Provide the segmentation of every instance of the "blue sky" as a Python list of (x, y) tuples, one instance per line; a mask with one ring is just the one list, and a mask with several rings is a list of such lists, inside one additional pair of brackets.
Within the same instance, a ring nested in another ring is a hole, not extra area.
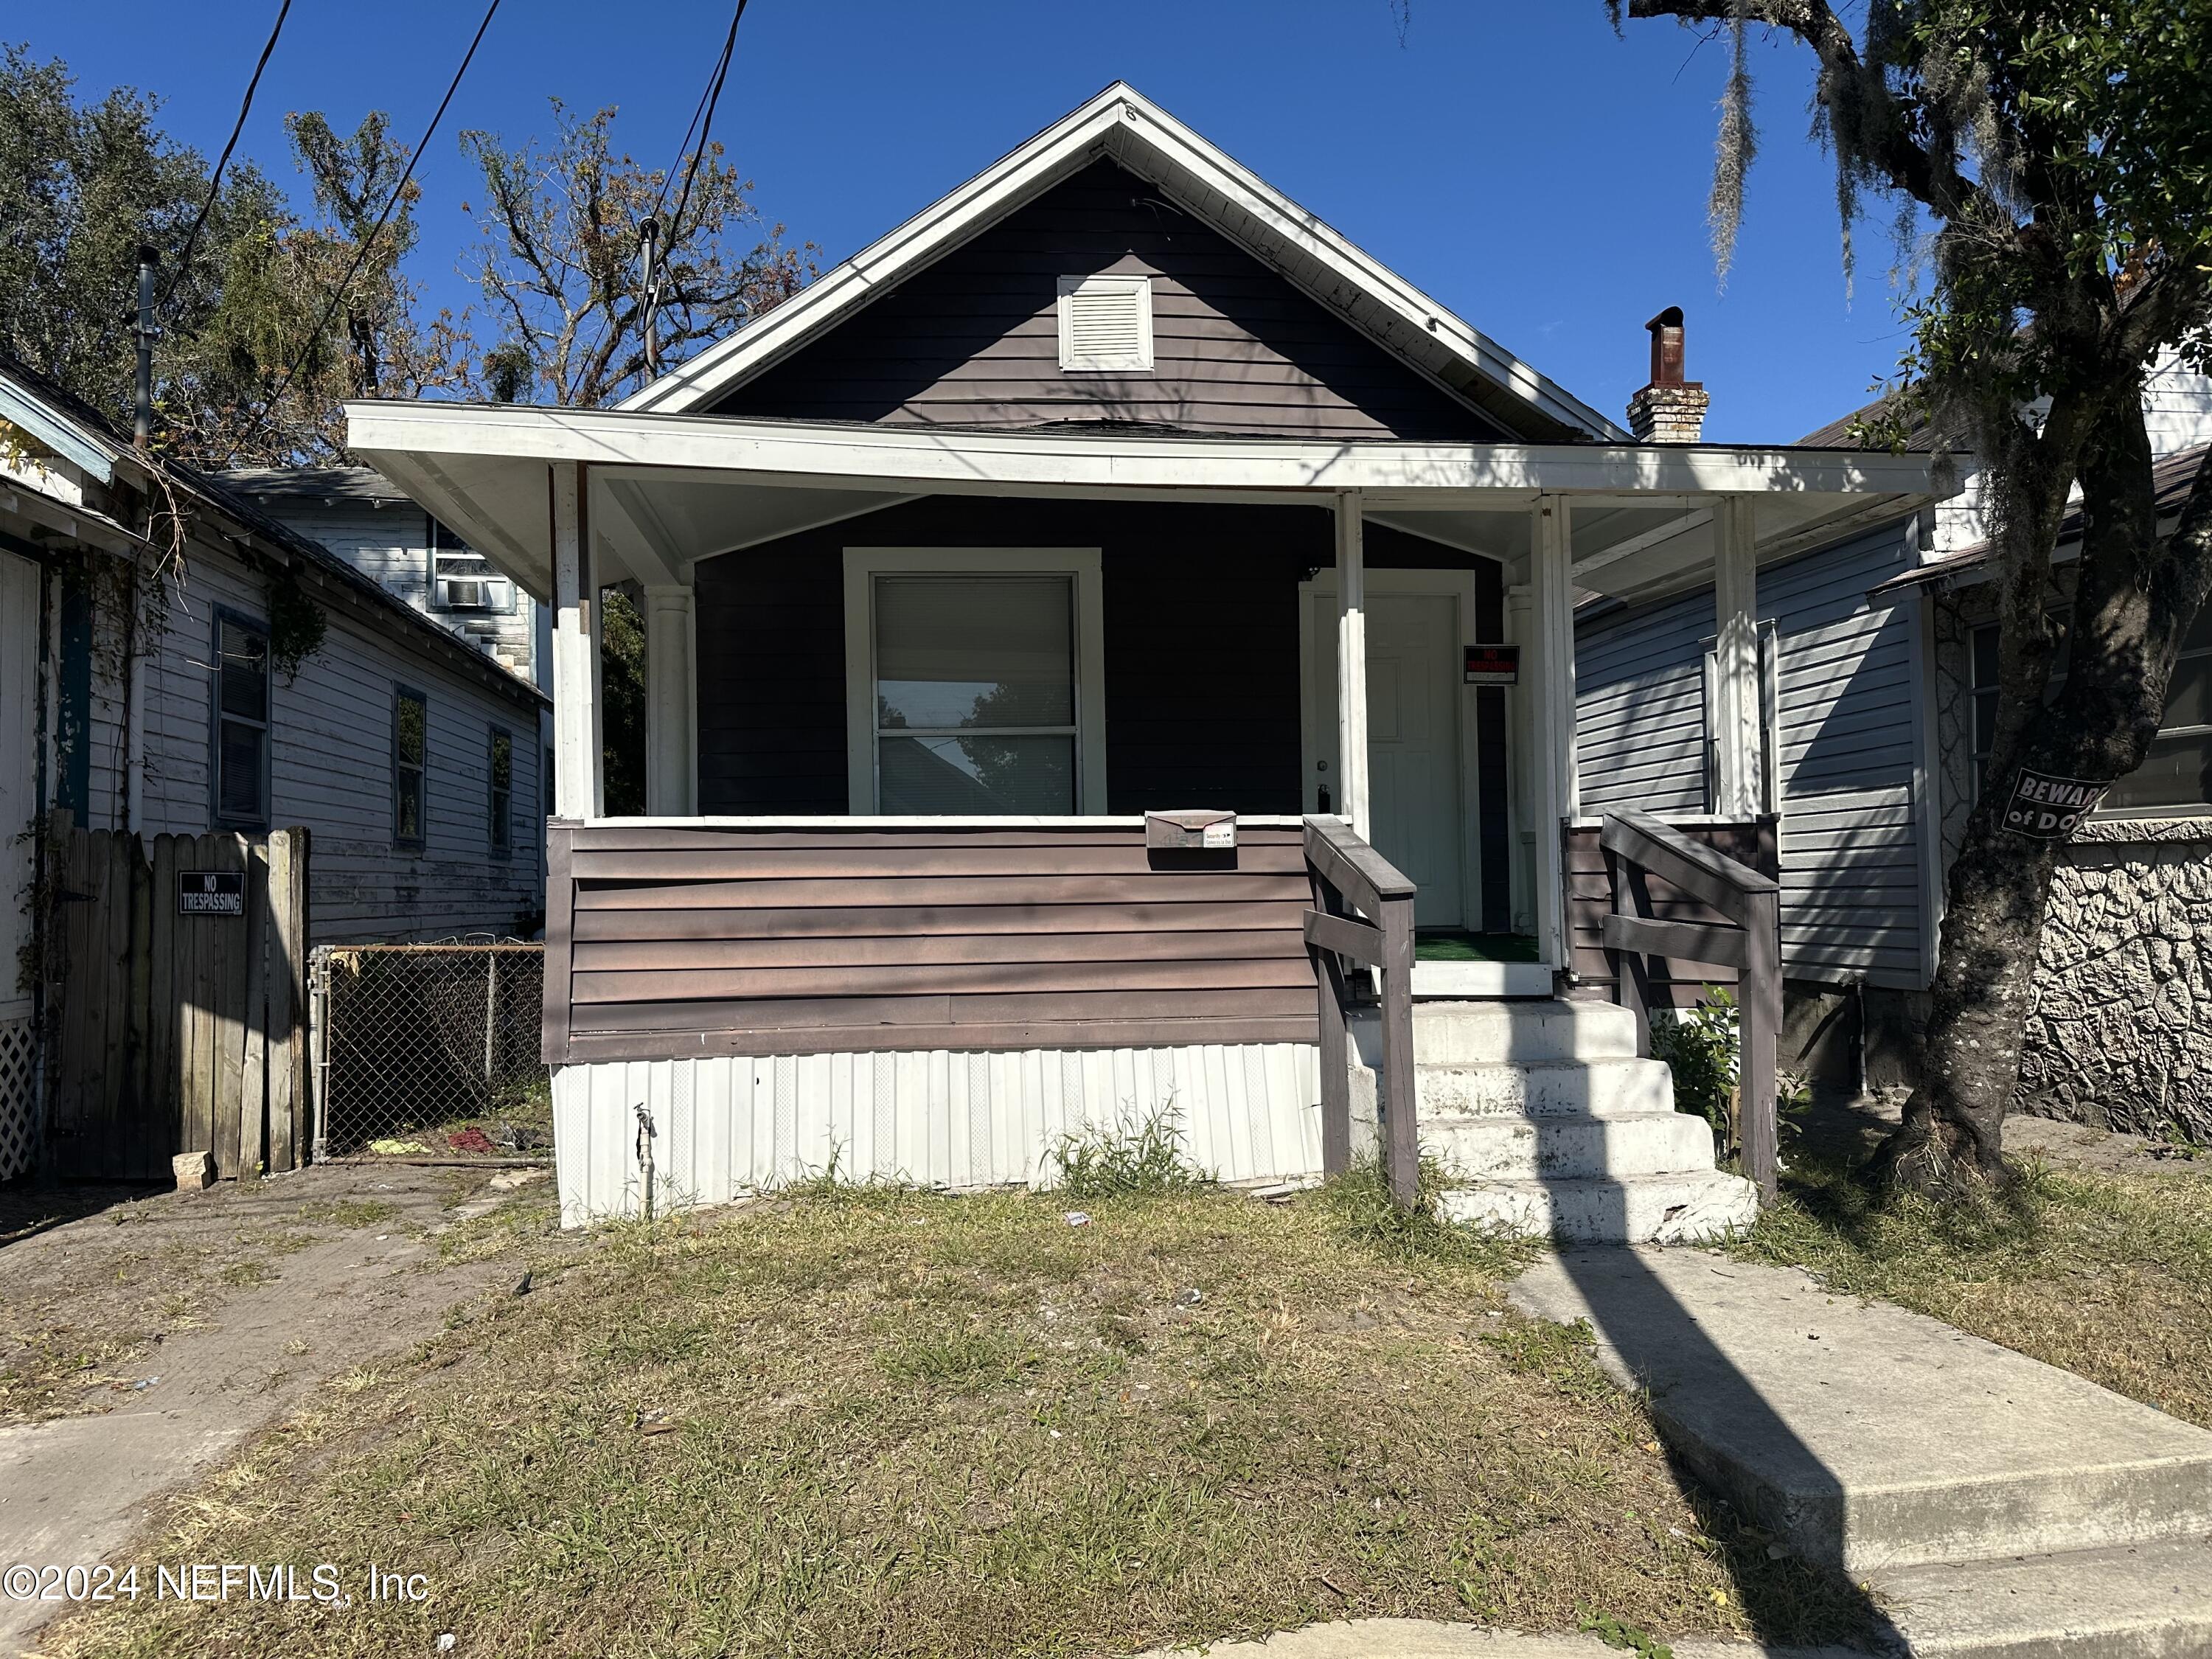
[[(832, 260), (846, 256), (1116, 77), (1127, 79), (1474, 325), (1616, 418), (1646, 373), (1644, 319), (1672, 302), (1687, 311), (1690, 373), (1713, 393), (1709, 437), (1786, 441), (1856, 405), (1904, 344), (1886, 276), (1892, 252), (1880, 229), (1863, 227), (1856, 298), (1844, 291), (1829, 163), (1808, 137), (1811, 70), (1802, 54), (1778, 42), (1753, 48), (1763, 149), (1751, 178), (1745, 237), (1725, 292), (1717, 292), (1704, 216), (1724, 52), (1668, 23), (1633, 24), (1616, 40), (1598, 0), (1413, 0), (1403, 40), (1389, 0), (752, 0), (715, 127), (768, 214)], [(727, 23), (726, 0), (661, 0), (619, 7), (577, 0), (507, 0), (422, 166), (422, 243), (411, 269), (434, 303), (465, 306), (474, 296), (454, 267), (476, 232), (462, 209), (471, 185), (454, 140), (460, 128), (547, 131), (549, 95), (585, 108), (615, 104), (623, 144), (658, 165), (672, 159)], [(296, 0), (240, 148), (295, 186), (281, 123), (286, 111), (319, 107), (342, 129), (380, 106), (408, 143), (420, 132), (482, 13), (476, 0)], [(276, 2), (109, 0), (109, 4), (16, 8), (0, 35), (69, 62), (87, 96), (126, 82), (160, 94), (168, 130), (212, 156), (222, 146)]]

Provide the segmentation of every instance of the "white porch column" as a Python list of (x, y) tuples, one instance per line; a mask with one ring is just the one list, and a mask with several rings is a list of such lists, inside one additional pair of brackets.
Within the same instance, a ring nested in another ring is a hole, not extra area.
[(1715, 684), (1716, 813), (1741, 819), (1756, 815), (1765, 806), (1755, 538), (1752, 499), (1742, 495), (1721, 496), (1714, 511), (1716, 622)]
[(556, 815), (568, 818), (586, 818), (602, 814), (603, 779), (599, 675), (599, 608), (591, 567), (586, 468), (581, 463), (556, 462), (550, 465), (550, 510), (554, 573), (553, 677)]
[(646, 587), (647, 701), (647, 811), (654, 816), (690, 816), (696, 811), (695, 699), (696, 671), (694, 595), (690, 587), (658, 586)]
[(1337, 651), (1338, 684), (1338, 744), (1340, 812), (1363, 839), (1370, 836), (1369, 765), (1364, 544), (1361, 498), (1356, 490), (1339, 493), (1335, 504), (1335, 545), (1339, 599)]
[(1527, 702), (1530, 714), (1529, 793), (1533, 805), (1536, 927), (1542, 960), (1555, 967), (1571, 967), (1565, 909), (1563, 823), (1579, 811), (1576, 744), (1572, 545), (1570, 503), (1565, 497), (1545, 495), (1531, 509), (1532, 665)]

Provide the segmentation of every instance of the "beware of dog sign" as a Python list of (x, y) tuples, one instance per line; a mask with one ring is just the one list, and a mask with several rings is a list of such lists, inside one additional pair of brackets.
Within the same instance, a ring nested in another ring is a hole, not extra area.
[(2099, 803), (2111, 784), (2052, 776), (2023, 769), (2017, 775), (2014, 791), (2003, 813), (2003, 828), (2031, 838), (2053, 840), (2066, 838)]

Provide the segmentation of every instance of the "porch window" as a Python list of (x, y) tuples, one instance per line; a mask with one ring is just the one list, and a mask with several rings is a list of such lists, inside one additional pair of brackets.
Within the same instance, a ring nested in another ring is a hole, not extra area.
[(897, 816), (1056, 816), (1103, 810), (1097, 553), (1076, 550), (848, 550), (848, 659), (854, 742), (853, 811)]
[(214, 743), (214, 818), (223, 829), (257, 830), (265, 827), (269, 811), (270, 685), (268, 635), (262, 624), (223, 611), (216, 620), (216, 689)]
[(874, 595), (878, 809), (890, 814), (1069, 814), (1076, 811), (1073, 581), (1068, 575), (878, 575)]

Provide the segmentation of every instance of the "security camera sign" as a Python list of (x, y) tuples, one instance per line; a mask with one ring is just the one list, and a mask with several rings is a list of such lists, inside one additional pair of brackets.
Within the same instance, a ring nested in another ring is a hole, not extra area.
[(2095, 782), (2048, 775), (2023, 769), (2017, 775), (2014, 791), (2004, 811), (2003, 828), (2039, 841), (2067, 838), (2095, 808), (2111, 786), (2109, 782)]

